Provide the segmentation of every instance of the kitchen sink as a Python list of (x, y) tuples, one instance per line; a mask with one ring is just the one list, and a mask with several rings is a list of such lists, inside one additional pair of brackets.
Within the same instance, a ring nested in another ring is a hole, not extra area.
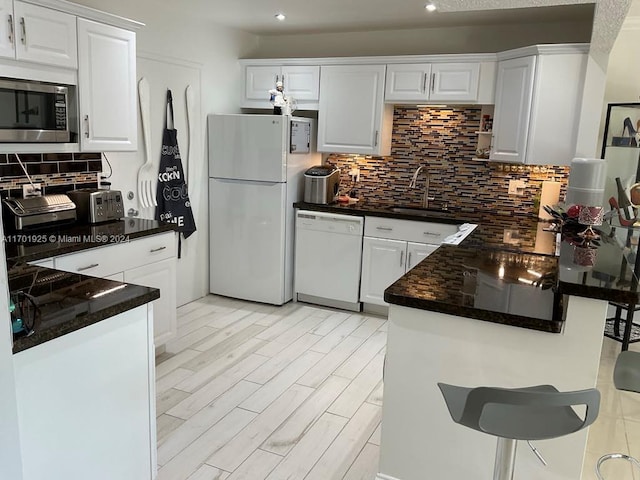
[(451, 216), (451, 212), (447, 210), (432, 209), (416, 207), (400, 206), (392, 207), (389, 210), (395, 213), (407, 214), (412, 215), (428, 217), (446, 217)]

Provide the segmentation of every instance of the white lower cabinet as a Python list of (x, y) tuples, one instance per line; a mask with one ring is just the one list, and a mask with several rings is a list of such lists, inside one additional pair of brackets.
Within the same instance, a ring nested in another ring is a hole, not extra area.
[(376, 217), (365, 217), (365, 235), (363, 241), (363, 247), (360, 302), (382, 306), (389, 306), (384, 300), (384, 290), (438, 248), (443, 239), (447, 236), (457, 231), (457, 225), (391, 219)]
[(385, 289), (405, 273), (405, 259), (407, 242), (403, 241), (364, 237), (363, 244), (363, 258), (360, 301), (366, 303), (370, 303), (378, 305), (387, 305), (383, 298)]
[[(176, 245), (174, 232), (166, 232), (122, 243), (112, 244), (54, 258), (52, 267), (58, 270), (98, 277), (156, 288), (160, 290), (160, 298), (154, 301), (154, 338), (156, 346), (164, 344), (177, 333), (176, 298)], [(38, 262), (39, 265), (44, 261), (50, 266), (47, 259)]]
[(177, 329), (176, 304), (176, 297), (175, 293), (176, 285), (176, 263), (175, 258), (171, 258), (148, 264), (143, 266), (124, 271), (124, 282), (150, 287), (158, 288), (161, 293), (161, 297), (154, 301), (154, 336), (156, 345), (160, 345), (165, 343), (175, 335)]

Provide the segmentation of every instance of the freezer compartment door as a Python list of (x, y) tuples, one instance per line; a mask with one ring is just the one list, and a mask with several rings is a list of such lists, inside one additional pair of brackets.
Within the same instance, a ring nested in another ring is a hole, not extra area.
[(288, 118), (284, 116), (264, 115), (210, 115), (208, 119), (209, 143), (209, 176), (218, 178), (272, 182), (286, 182), (286, 171)]
[[(291, 300), (292, 281), (292, 273), (285, 273), (285, 218), (286, 184), (235, 181), (215, 179), (209, 179), (210, 219), (210, 293), (242, 299), (279, 305)], [(286, 282), (291, 283), (290, 288), (286, 289)]]

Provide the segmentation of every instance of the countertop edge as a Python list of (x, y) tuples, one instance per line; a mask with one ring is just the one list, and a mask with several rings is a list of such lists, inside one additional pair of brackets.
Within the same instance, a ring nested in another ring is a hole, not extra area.
[(112, 306), (104, 308), (98, 311), (87, 314), (70, 321), (64, 323), (64, 326), (60, 328), (44, 330), (43, 332), (33, 334), (32, 336), (24, 337), (14, 340), (13, 351), (13, 355), (55, 339), (108, 319), (114, 316), (151, 302), (160, 298), (160, 290), (154, 288), (149, 291), (127, 301), (118, 303)]
[(503, 313), (456, 305), (447, 304), (413, 297), (408, 297), (385, 292), (384, 300), (390, 304), (429, 311), (448, 314), (455, 316), (469, 318), (514, 327), (524, 328), (549, 333), (561, 333), (564, 321), (542, 320), (537, 320), (533, 318), (521, 316), (509, 313)]

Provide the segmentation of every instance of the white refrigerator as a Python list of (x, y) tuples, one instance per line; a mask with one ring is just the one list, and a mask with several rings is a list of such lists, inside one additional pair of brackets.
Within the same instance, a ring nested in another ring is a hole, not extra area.
[(309, 167), (321, 163), (320, 154), (315, 152), (315, 125), (313, 119), (274, 115), (236, 114), (236, 115), (208, 115), (209, 171), (210, 292), (229, 297), (277, 305), (282, 305), (293, 298), (293, 277), (294, 203), (303, 199), (304, 173)]

